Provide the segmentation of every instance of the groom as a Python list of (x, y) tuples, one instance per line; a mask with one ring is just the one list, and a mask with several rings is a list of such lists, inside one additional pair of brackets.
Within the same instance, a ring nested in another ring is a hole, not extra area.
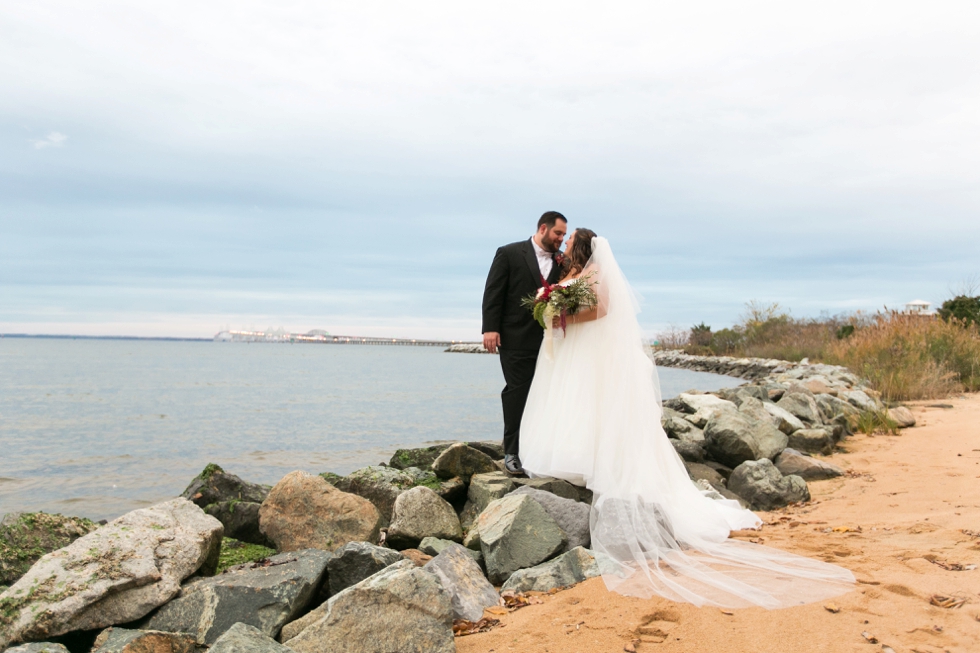
[(536, 292), (542, 285), (542, 278), (553, 284), (560, 278), (560, 267), (556, 258), (567, 231), (567, 221), (561, 213), (548, 210), (538, 221), (537, 231), (532, 238), (503, 246), (497, 249), (486, 283), (482, 311), (483, 345), (491, 353), (500, 351), (500, 361), (506, 384), (501, 394), (504, 418), (504, 467), (510, 474), (522, 474), (523, 469), (519, 456), (520, 424), (535, 370), (538, 355), (544, 332), (530, 311), (520, 305), (523, 298)]

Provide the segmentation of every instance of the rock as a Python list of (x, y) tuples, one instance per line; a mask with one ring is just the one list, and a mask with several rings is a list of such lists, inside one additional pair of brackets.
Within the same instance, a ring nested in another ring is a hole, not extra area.
[(276, 637), (284, 624), (295, 619), (306, 610), (317, 594), (324, 579), (328, 564), (334, 556), (317, 548), (274, 555), (268, 559), (267, 565), (257, 566), (247, 564), (215, 577), (196, 581), (185, 585), (179, 597), (163, 606), (142, 624), (146, 629), (191, 634), (198, 644), (210, 646), (236, 623), (243, 623), (257, 628), (269, 637)]
[(871, 412), (879, 410), (881, 406), (865, 392), (860, 390), (852, 390), (839, 393), (839, 396), (855, 407), (862, 411)]
[(475, 521), (467, 533), (463, 541), (463, 546), (469, 549), (479, 551), (482, 558), (482, 551), (481, 540), (478, 527), (478, 522)]
[(191, 482), (181, 495), (202, 508), (212, 504), (230, 501), (236, 501), (262, 504), (271, 488), (268, 486), (246, 482), (237, 476), (226, 472), (218, 465), (211, 463)]
[(782, 432), (787, 435), (806, 427), (801, 420), (788, 411), (774, 403), (763, 403), (763, 408), (772, 418), (777, 428)]
[(520, 477), (514, 477), (513, 480), (517, 486), (527, 487), (551, 493), (557, 496), (568, 499), (580, 500), (581, 495), (581, 489), (564, 480), (547, 477), (526, 478)]
[(293, 653), (292, 650), (272, 639), (255, 627), (242, 623), (237, 623), (232, 626), (208, 649), (208, 653)]
[(97, 529), (99, 525), (87, 519), (40, 512), (31, 513), (8, 513), (0, 522), (0, 586), (8, 586), (14, 583), (29, 570), (32, 565), (44, 555), (64, 547), (79, 538)]
[(822, 428), (817, 429), (802, 429), (794, 432), (788, 436), (788, 445), (798, 451), (828, 455), (832, 453), (836, 441), (834, 437), (833, 432)]
[(767, 391), (764, 387), (756, 385), (744, 385), (735, 389), (735, 397), (741, 401), (734, 402), (740, 404), (742, 399), (743, 400), (748, 397), (754, 398), (764, 403), (768, 403), (770, 399)]
[(517, 496), (526, 495), (535, 500), (555, 522), (567, 537), (565, 552), (577, 547), (587, 547), (591, 546), (590, 516), (591, 510), (590, 506), (572, 499), (563, 498), (550, 493), (525, 486), (516, 490), (511, 494)]
[(189, 635), (168, 632), (137, 630), (133, 630), (124, 628), (112, 627), (101, 632), (94, 642), (92, 653), (196, 653), (195, 639)]
[(460, 521), (451, 505), (427, 487), (416, 487), (399, 495), (395, 503), (392, 523), (388, 530), (386, 543), (395, 548), (415, 548), (422, 539), (429, 536), (456, 541), (461, 541), (463, 537)]
[(715, 499), (727, 499), (736, 501), (742, 507), (748, 509), (749, 505), (746, 501), (726, 488), (722, 485), (710, 482), (704, 479), (694, 481), (695, 486), (710, 498)]
[(294, 471), (282, 478), (273, 488), (260, 508), (260, 526), (262, 533), (274, 543), (280, 552), (314, 548), (332, 551), (351, 541), (377, 542), (380, 532), (381, 515), (375, 506), (367, 499), (338, 490), (321, 477), (301, 471)]
[(456, 649), (452, 630), (453, 610), (450, 596), (436, 575), (406, 560), (391, 566), (333, 597), (326, 603), (287, 627), (290, 634), (297, 628), (297, 634), (284, 641), (286, 646), (299, 653), (321, 653), (328, 651), (351, 653), (454, 653)]
[(488, 473), (475, 475), (471, 478), (467, 495), (467, 502), (460, 516), (461, 525), (465, 528), (469, 528), (478, 515), (491, 502), (504, 496), (514, 490), (516, 485), (510, 476), (504, 472), (497, 471)]
[(703, 462), (705, 457), (705, 450), (701, 443), (671, 439), (670, 442), (680, 457), (685, 461), (697, 463)]
[(733, 471), (732, 468), (712, 460), (706, 460), (703, 464), (708, 467), (715, 471), (723, 477), (727, 481)]
[(486, 454), (461, 443), (457, 443), (452, 445), (440, 454), (438, 458), (432, 463), (432, 468), (438, 477), (446, 479), (454, 477), (460, 477), (467, 483), (473, 475), (478, 474), (492, 472), (497, 470), (494, 460)]
[(807, 456), (791, 448), (787, 448), (775, 458), (774, 464), (783, 476), (795, 475), (807, 481), (824, 480), (844, 475), (845, 471), (836, 465)]
[(684, 415), (686, 419), (698, 428), (704, 429), (711, 417), (720, 410), (737, 410), (735, 403), (712, 395), (697, 395), (682, 393), (678, 397), (686, 411), (692, 414)]
[(397, 449), (389, 462), (389, 466), (397, 470), (402, 470), (410, 467), (414, 467), (425, 470), (431, 468), (432, 464), (444, 450), (448, 448), (453, 443), (443, 443), (423, 448), (405, 449)]
[(706, 451), (713, 459), (733, 468), (747, 460), (755, 460), (775, 457), (787, 444), (788, 440), (786, 435), (775, 428), (772, 421), (755, 421), (735, 411), (718, 410), (705, 427)]
[(234, 500), (210, 504), (205, 508), (205, 512), (219, 520), (225, 528), (225, 536), (247, 543), (274, 548), (274, 544), (261, 532), (259, 513), (261, 507), (260, 503), (234, 501)]
[(495, 584), (502, 582), (519, 569), (531, 567), (547, 560), (563, 550), (567, 541), (566, 535), (540, 504), (527, 495), (508, 495), (491, 503), (481, 514), (476, 524), (480, 534), (481, 548), (490, 581)]
[(502, 443), (498, 441), (476, 441), (466, 443), (468, 446), (487, 455), (494, 460), (503, 460), (505, 453), (504, 448)]
[(908, 428), (916, 425), (916, 419), (909, 408), (902, 406), (898, 406), (888, 410), (888, 417), (900, 428)]
[[(445, 540), (437, 538), (428, 537), (423, 539), (418, 549), (423, 553), (433, 557), (437, 556), (448, 547), (453, 546), (457, 546), (458, 544), (449, 540)], [(482, 566), (483, 562), (482, 552), (471, 548), (462, 547), (478, 564)]]
[(764, 386), (767, 393), (769, 400), (773, 402), (778, 402), (787, 391), (789, 387), (784, 384), (776, 383), (769, 383)]
[(328, 594), (332, 596), (388, 567), (405, 559), (398, 551), (364, 542), (350, 542), (335, 551), (335, 555), (326, 564)]
[(726, 482), (724, 477), (714, 469), (703, 464), (686, 462), (684, 463), (690, 478), (694, 481), (705, 480), (712, 485), (716, 484), (724, 487)]
[(417, 567), (424, 567), (434, 556), (424, 553), (417, 549), (406, 549), (399, 552), (402, 557), (412, 562)]
[(335, 482), (334, 485), (337, 489), (366, 498), (378, 509), (382, 519), (382, 527), (387, 526), (391, 520), (394, 503), (398, 496), (408, 489), (416, 486), (416, 478), (409, 474), (390, 467), (371, 466), (357, 470)]
[(745, 500), (754, 510), (770, 510), (810, 499), (810, 495), (805, 481), (797, 475), (783, 476), (770, 460), (765, 459), (756, 461), (746, 461), (736, 467), (728, 481), (728, 489)]
[(139, 619), (177, 594), (184, 579), (196, 572), (213, 573), (217, 563), (223, 527), (219, 521), (207, 515), (197, 506), (183, 498), (175, 499), (128, 513), (56, 551), (45, 555), (19, 580), (0, 596), (0, 649), (18, 641), (41, 640), (77, 630), (92, 630)]
[(751, 396), (743, 396), (739, 405), (738, 411), (752, 420), (763, 422), (771, 422), (775, 425), (776, 424), (770, 412), (765, 409), (763, 401)]
[(703, 431), (695, 426), (680, 413), (669, 408), (664, 407), (661, 420), (661, 424), (669, 438), (692, 442), (700, 442), (704, 440)]
[(6, 649), (6, 653), (69, 653), (68, 649), (62, 644), (47, 642), (34, 642)]
[(454, 619), (464, 619), (470, 621), (478, 621), (482, 618), (485, 608), (500, 605), (500, 596), (484, 576), (480, 567), (473, 559), (470, 551), (456, 543), (449, 543), (440, 553), (425, 565), (424, 569), (433, 573), (441, 579), (442, 585), (450, 595)]
[(806, 424), (812, 425), (821, 423), (819, 412), (815, 399), (810, 395), (799, 392), (790, 392), (783, 396), (776, 404), (778, 407), (782, 408), (799, 419)]
[(502, 587), (502, 591), (510, 591), (522, 592), (535, 591), (546, 592), (553, 589), (567, 587), (600, 575), (599, 567), (592, 553), (584, 547), (576, 547), (554, 559), (530, 568), (518, 570), (511, 575)]
[(441, 497), (455, 506), (458, 501), (465, 499), (467, 490), (467, 485), (461, 478), (441, 479), (430, 469), (424, 470), (414, 467), (410, 467), (400, 471), (414, 478), (414, 486), (427, 486), (434, 491)]

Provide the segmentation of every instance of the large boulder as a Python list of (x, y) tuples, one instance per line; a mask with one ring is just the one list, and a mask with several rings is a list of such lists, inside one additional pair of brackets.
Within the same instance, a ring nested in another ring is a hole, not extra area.
[(774, 464), (783, 476), (795, 475), (807, 481), (824, 480), (845, 475), (845, 470), (828, 462), (811, 457), (791, 448), (787, 448), (774, 459)]
[(751, 396), (742, 396), (738, 408), (738, 412), (752, 420), (763, 422), (767, 421), (775, 423), (771, 414), (765, 409), (763, 401)]
[(334, 596), (328, 601), (283, 630), (283, 643), (297, 653), (320, 653), (326, 651), (341, 653), (454, 653), (456, 649), (452, 630), (453, 610), (450, 596), (436, 575), (405, 560), (387, 568)]
[(685, 467), (691, 480), (696, 481), (704, 480), (713, 485), (718, 485), (724, 487), (726, 482), (725, 478), (718, 472), (714, 469), (704, 464), (687, 462), (685, 460)]
[(701, 395), (682, 393), (677, 397), (685, 412), (690, 413), (684, 418), (700, 429), (704, 429), (713, 415), (719, 411), (736, 410), (737, 408), (734, 402), (719, 398), (713, 395), (705, 394)]
[(441, 497), (455, 506), (458, 503), (465, 501), (467, 485), (459, 476), (448, 479), (441, 479), (430, 469), (423, 470), (415, 467), (410, 467), (400, 470), (413, 478), (415, 486), (426, 486), (433, 490)]
[(0, 522), (0, 586), (10, 586), (27, 572), (34, 563), (44, 555), (66, 546), (77, 539), (97, 529), (99, 525), (85, 518), (71, 517), (41, 512), (31, 513), (8, 513)]
[(350, 542), (335, 551), (335, 555), (327, 563), (327, 587), (331, 596), (337, 594), (345, 589), (358, 583), (387, 567), (397, 563), (404, 559), (400, 553), (391, 549), (371, 544), (367, 542)]
[(455, 477), (460, 477), (467, 483), (473, 475), (496, 471), (497, 467), (494, 461), (490, 456), (463, 443), (455, 443), (442, 452), (432, 464), (432, 469), (440, 478), (447, 479)]
[(273, 549), (275, 544), (260, 531), (260, 514), (261, 504), (252, 502), (242, 502), (231, 500), (211, 504), (205, 507), (205, 512), (219, 520), (224, 525), (226, 537), (251, 544), (255, 544)]
[(208, 653), (293, 653), (291, 649), (284, 646), (268, 636), (260, 630), (252, 626), (242, 623), (237, 623), (230, 628), (208, 649)]
[(587, 547), (591, 546), (590, 515), (591, 509), (589, 505), (570, 499), (559, 497), (554, 494), (530, 487), (525, 486), (513, 491), (513, 495), (527, 495), (536, 501), (565, 533), (567, 540), (565, 550), (569, 551), (577, 547)]
[(567, 538), (563, 531), (538, 502), (526, 495), (508, 495), (491, 503), (480, 515), (476, 525), (479, 532), (481, 548), (490, 581), (496, 584), (505, 581), (514, 571), (539, 564), (564, 550)]
[(284, 477), (273, 487), (260, 509), (260, 525), (262, 533), (271, 540), (279, 552), (315, 548), (331, 551), (351, 541), (367, 541), (377, 543), (380, 533), (381, 515), (375, 506), (365, 498), (338, 490), (324, 479), (302, 471), (294, 471)]
[(449, 447), (453, 443), (446, 442), (427, 447), (396, 450), (389, 462), (389, 466), (398, 470), (403, 470), (410, 467), (414, 467), (427, 470), (443, 451)]
[(474, 475), (471, 479), (469, 484), (466, 503), (460, 515), (460, 521), (464, 530), (470, 529), (473, 522), (487, 505), (494, 500), (501, 498), (515, 489), (516, 485), (511, 477), (504, 472), (496, 471), (488, 473)]
[(670, 408), (664, 407), (661, 419), (661, 424), (669, 438), (685, 441), (696, 442), (700, 442), (704, 440), (703, 431), (695, 426), (680, 413)]
[(19, 580), (0, 596), (0, 649), (23, 640), (41, 640), (77, 630), (91, 630), (138, 620), (178, 594), (182, 581), (195, 572), (213, 574), (217, 564), (223, 528), (220, 522), (186, 499), (177, 498), (151, 507), (133, 511), (43, 557)]
[(733, 468), (747, 460), (771, 459), (786, 447), (788, 442), (787, 436), (776, 428), (771, 421), (757, 421), (735, 411), (727, 410), (717, 410), (707, 424), (705, 429), (707, 453), (715, 460)]
[(505, 455), (505, 451), (502, 442), (498, 441), (472, 441), (465, 443), (470, 447), (486, 454), (494, 460), (502, 460)]
[(264, 565), (245, 565), (215, 577), (192, 582), (184, 586), (179, 597), (163, 606), (142, 624), (146, 629), (191, 634), (198, 644), (210, 646), (237, 622), (255, 627), (270, 637), (276, 637), (284, 624), (293, 620), (305, 611), (316, 596), (323, 581), (331, 553), (316, 548), (271, 556)]
[(68, 649), (63, 645), (59, 643), (45, 642), (33, 642), (9, 648), (5, 653), (69, 653)]
[(424, 537), (434, 537), (456, 541), (462, 541), (463, 535), (459, 519), (451, 505), (427, 487), (416, 487), (399, 495), (394, 506), (393, 519), (387, 533), (387, 543), (394, 548), (416, 548)]
[(791, 392), (786, 394), (775, 404), (800, 419), (804, 424), (811, 425), (821, 424), (819, 409), (815, 400), (811, 394), (802, 392)]
[(582, 547), (576, 547), (556, 558), (533, 567), (519, 570), (513, 573), (502, 586), (502, 591), (510, 590), (520, 592), (536, 591), (545, 592), (558, 588), (568, 587), (583, 581), (600, 575), (599, 567), (592, 552)]
[(796, 431), (789, 435), (788, 440), (788, 446), (799, 451), (810, 453), (818, 453), (826, 455), (830, 455), (833, 451), (836, 440), (834, 436), (833, 430), (822, 428), (815, 428), (811, 429), (803, 429)]
[(564, 480), (550, 477), (537, 477), (533, 478), (519, 477), (512, 478), (517, 486), (527, 487), (547, 492), (563, 498), (578, 500), (582, 500), (582, 490), (585, 488), (579, 488)]
[(763, 408), (772, 418), (777, 428), (782, 432), (788, 435), (806, 427), (800, 419), (788, 411), (774, 403), (768, 402), (764, 402)]
[(168, 632), (137, 630), (133, 630), (124, 628), (112, 627), (101, 632), (95, 640), (91, 653), (196, 653), (196, 644), (194, 638), (188, 635)]
[(695, 442), (682, 440), (670, 439), (669, 441), (679, 456), (685, 461), (697, 463), (703, 462), (706, 454), (703, 442)]
[(366, 498), (377, 508), (382, 518), (382, 527), (387, 526), (390, 522), (395, 501), (400, 494), (416, 485), (416, 480), (412, 475), (390, 467), (370, 466), (355, 471), (348, 475), (337, 480), (334, 485), (337, 489)]
[(450, 595), (454, 615), (454, 619), (464, 619), (470, 621), (480, 621), (486, 608), (499, 605), (500, 597), (494, 588), (485, 578), (481, 569), (468, 550), (457, 544), (452, 543), (447, 546), (437, 555), (425, 565), (424, 569), (433, 573), (440, 578), (443, 586)]
[(230, 501), (235, 501), (261, 504), (269, 494), (270, 486), (251, 483), (243, 480), (236, 475), (227, 473), (218, 465), (211, 463), (191, 482), (181, 495), (202, 508), (212, 504)]
[(900, 428), (908, 428), (916, 425), (916, 419), (910, 409), (904, 406), (896, 406), (898, 407), (891, 408), (887, 411), (888, 417)]
[(852, 390), (839, 393), (840, 397), (861, 411), (870, 412), (878, 411), (882, 408), (881, 404), (862, 390)]
[(745, 500), (753, 510), (770, 510), (810, 499), (810, 495), (805, 481), (797, 475), (783, 476), (770, 460), (764, 459), (756, 461), (747, 461), (736, 467), (727, 483), (728, 489)]

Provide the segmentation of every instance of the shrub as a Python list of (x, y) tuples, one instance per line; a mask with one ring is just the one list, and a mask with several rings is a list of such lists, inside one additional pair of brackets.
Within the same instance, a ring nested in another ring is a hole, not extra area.
[(938, 312), (940, 316), (943, 320), (948, 321), (955, 319), (960, 321), (966, 325), (976, 324), (980, 323), (980, 296), (972, 297), (961, 295), (944, 302)]
[(698, 347), (706, 347), (710, 346), (712, 339), (711, 327), (703, 323), (701, 323), (692, 327), (690, 331), (690, 344)]

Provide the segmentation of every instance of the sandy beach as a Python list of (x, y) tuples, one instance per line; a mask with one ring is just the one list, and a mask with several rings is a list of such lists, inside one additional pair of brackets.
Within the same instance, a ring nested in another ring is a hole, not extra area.
[(853, 571), (858, 581), (852, 591), (831, 601), (780, 610), (699, 608), (662, 599), (642, 600), (607, 592), (601, 577), (541, 598), (541, 602), (504, 615), (487, 615), (501, 619), (501, 625), (486, 633), (457, 638), (459, 653), (558, 652), (672, 651), (677, 652), (803, 652), (882, 651), (930, 653), (980, 651), (980, 569), (969, 566), (980, 565), (980, 394), (950, 399), (912, 404), (918, 424), (896, 436), (852, 436), (842, 443), (846, 451), (828, 458), (849, 472), (844, 478), (810, 483), (812, 502), (804, 507), (759, 514), (766, 523), (760, 532), (738, 533), (737, 537), (761, 540), (764, 544), (839, 564)]

